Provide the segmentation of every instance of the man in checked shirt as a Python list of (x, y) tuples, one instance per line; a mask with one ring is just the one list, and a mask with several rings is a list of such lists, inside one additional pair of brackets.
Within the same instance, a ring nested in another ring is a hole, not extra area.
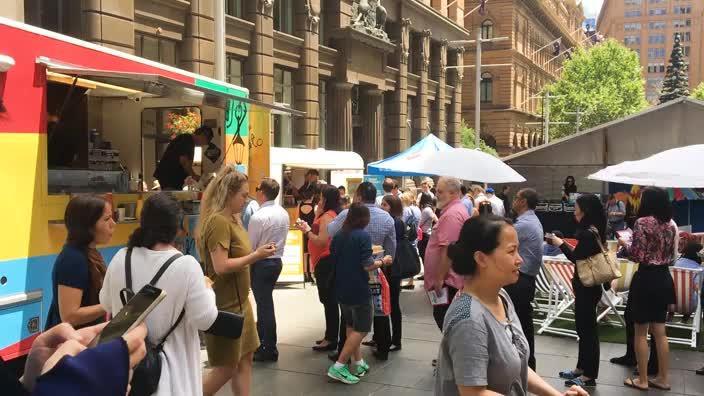
[[(363, 182), (358, 187), (354, 198), (355, 202), (361, 202), (370, 209), (370, 221), (365, 230), (369, 233), (373, 245), (382, 245), (386, 256), (383, 259), (384, 265), (391, 265), (396, 251), (396, 236), (393, 218), (385, 211), (376, 205), (377, 189), (371, 182)], [(387, 360), (391, 341), (389, 317), (374, 317), (374, 332), (377, 349), (374, 355), (381, 360)], [(331, 239), (340, 231), (349, 211), (344, 209), (328, 226), (328, 233)], [(336, 361), (346, 339), (346, 325), (343, 318), (340, 322), (340, 329), (338, 347), (338, 352), (330, 355), (330, 359)]]

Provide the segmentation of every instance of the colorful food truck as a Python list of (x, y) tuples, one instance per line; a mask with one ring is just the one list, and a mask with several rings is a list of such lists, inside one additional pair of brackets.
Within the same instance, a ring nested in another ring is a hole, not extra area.
[[(291, 111), (251, 100), (246, 89), (97, 45), (0, 17), (0, 176), (5, 187), (0, 196), (0, 354), (5, 361), (26, 354), (33, 340), (43, 328), (52, 298), (52, 270), (55, 258), (65, 242), (64, 209), (73, 194), (104, 194), (112, 201), (118, 223), (110, 246), (98, 246), (107, 263), (126, 242), (129, 235), (137, 226), (143, 199), (156, 185), (153, 174), (160, 157), (172, 138), (206, 124), (215, 134), (209, 145), (195, 152), (194, 163), (203, 180), (226, 163), (234, 163), (244, 172), (254, 173), (258, 179), (269, 174), (268, 144), (250, 149), (249, 135), (269, 136), (270, 110)], [(194, 253), (190, 232), (197, 221), (199, 192), (197, 187), (188, 191), (173, 191), (186, 210), (184, 252)]]

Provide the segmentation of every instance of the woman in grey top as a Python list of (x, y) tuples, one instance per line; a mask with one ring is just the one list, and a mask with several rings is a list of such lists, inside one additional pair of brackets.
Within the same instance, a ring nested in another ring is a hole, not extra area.
[[(563, 395), (528, 368), (528, 345), (510, 299), (502, 287), (514, 283), (518, 280), (521, 261), (518, 251), (518, 239), (516, 231), (507, 220), (493, 215), (470, 218), (463, 226), (458, 241), (450, 246), (448, 252), (454, 271), (466, 277), (464, 287), (452, 303), (445, 317), (439, 354), (435, 390), (436, 396), (499, 395), (521, 396), (530, 393), (540, 395)], [(569, 389), (564, 395), (589, 395), (586, 391), (576, 386)]]

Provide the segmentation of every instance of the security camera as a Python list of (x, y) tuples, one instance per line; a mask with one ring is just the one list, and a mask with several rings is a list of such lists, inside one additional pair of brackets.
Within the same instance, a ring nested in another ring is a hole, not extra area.
[(140, 102), (142, 99), (142, 95), (139, 93), (132, 93), (127, 95), (128, 99), (135, 102)]

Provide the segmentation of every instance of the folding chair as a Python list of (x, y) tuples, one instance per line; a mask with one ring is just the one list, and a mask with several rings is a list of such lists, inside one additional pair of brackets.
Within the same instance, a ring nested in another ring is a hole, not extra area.
[[(541, 313), (547, 315), (551, 312), (558, 300), (559, 294), (556, 289), (556, 286), (549, 274), (545, 269), (544, 265), (541, 265), (540, 270), (536, 278), (536, 292), (534, 302), (533, 300), (534, 312)], [(534, 318), (534, 322), (537, 326), (543, 323), (544, 319), (538, 318)]]
[(573, 277), (575, 268), (574, 264), (565, 259), (548, 258), (550, 259), (544, 259), (543, 265), (554, 281), (554, 289), (557, 294), (557, 299), (548, 313), (546, 318), (542, 323), (540, 328), (536, 333), (541, 334), (545, 332), (555, 334), (578, 338), (575, 330), (556, 327), (551, 326), (557, 319), (574, 322), (573, 311), (572, 309), (575, 301), (574, 292), (571, 281)]
[[(674, 321), (674, 316), (666, 323), (666, 327), (686, 330), (690, 331), (690, 338), (672, 337), (668, 337), (669, 342), (677, 344), (687, 345), (693, 348), (697, 347), (697, 336), (701, 328), (702, 312), (701, 304), (698, 297), (695, 301), (696, 306), (692, 305), (693, 296), (696, 295), (695, 288), (695, 276), (702, 274), (702, 270), (698, 269), (691, 269), (674, 267), (670, 267), (670, 272), (674, 282), (676, 297), (676, 302), (674, 306), (674, 311), (680, 320), (681, 315), (692, 315), (692, 322), (691, 324)], [(696, 279), (700, 282), (701, 277)]]
[[(597, 322), (602, 321), (607, 315), (611, 314), (617, 316), (617, 321), (611, 320), (605, 322), (614, 325), (624, 327), (625, 323), (623, 316), (625, 312), (625, 306), (628, 295), (628, 291), (633, 277), (638, 268), (638, 264), (624, 259), (619, 259), (619, 265), (622, 277), (617, 280), (615, 287), (612, 284), (612, 291), (615, 293), (611, 295), (602, 287), (602, 296), (600, 304), (604, 309), (597, 315)], [(614, 295), (616, 298), (609, 298)]]

